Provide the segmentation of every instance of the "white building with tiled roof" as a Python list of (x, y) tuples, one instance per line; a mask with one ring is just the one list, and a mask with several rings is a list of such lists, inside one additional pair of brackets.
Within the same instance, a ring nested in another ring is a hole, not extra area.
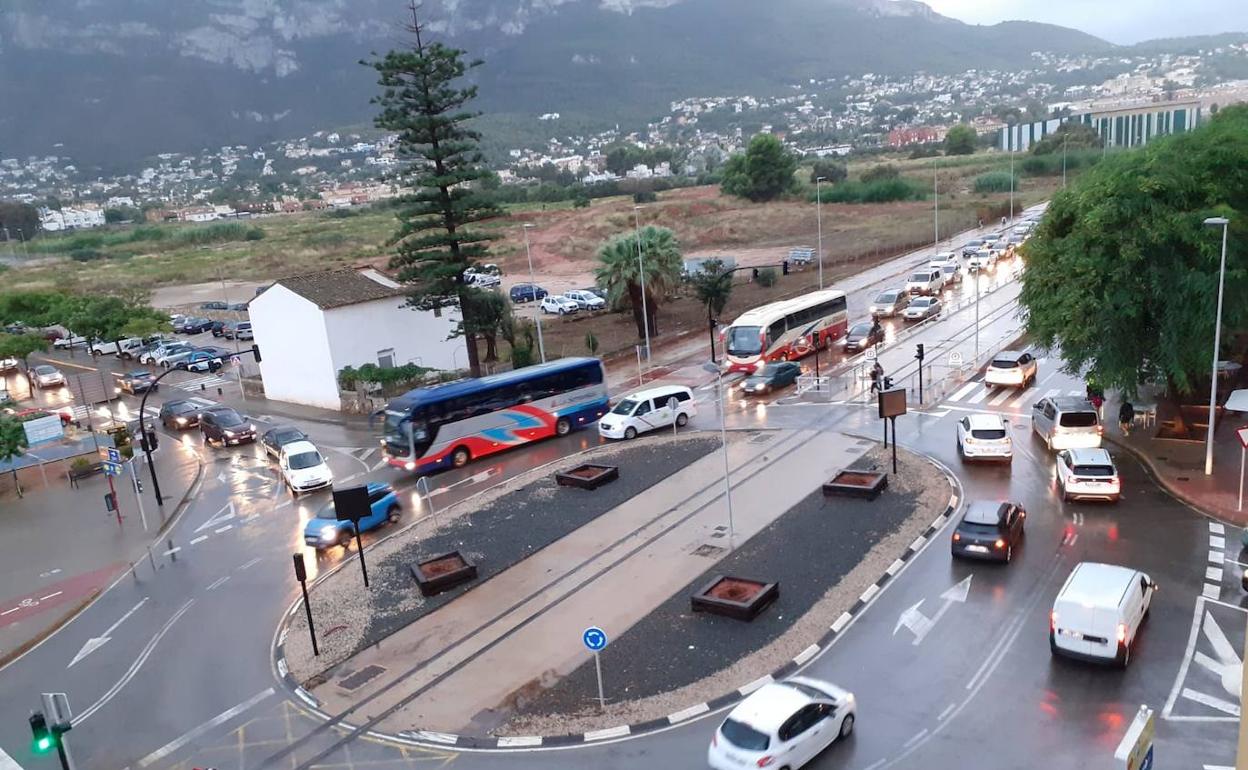
[(281, 279), (249, 303), (249, 316), (262, 360), (260, 366), (266, 398), (330, 409), (342, 408), (336, 376), (343, 367), (372, 364), (384, 367), (412, 364), (438, 369), (454, 369), (467, 363), (454, 357), (464, 358), (462, 339), (449, 339), (459, 320), (458, 310), (425, 311), (409, 307), (402, 286), (375, 270), (337, 269)]

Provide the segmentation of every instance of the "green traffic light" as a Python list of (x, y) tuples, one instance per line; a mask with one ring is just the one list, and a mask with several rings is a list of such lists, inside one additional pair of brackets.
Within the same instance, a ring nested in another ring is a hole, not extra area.
[(47, 736), (42, 736), (34, 741), (34, 751), (41, 754), (46, 753), (51, 750), (53, 746), (53, 742), (51, 738)]

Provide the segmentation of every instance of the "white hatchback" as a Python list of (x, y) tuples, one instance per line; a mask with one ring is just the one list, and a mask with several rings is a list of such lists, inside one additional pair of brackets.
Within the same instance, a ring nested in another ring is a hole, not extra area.
[(333, 482), (333, 474), (323, 456), (310, 441), (296, 441), (283, 446), (279, 458), (279, 467), (285, 482), (291, 493), (296, 496), (301, 493), (330, 486)]
[(1109, 453), (1104, 448), (1080, 448), (1060, 451), (1056, 454), (1057, 482), (1058, 490), (1063, 500), (1080, 499), (1096, 499), (1116, 502), (1121, 496), (1121, 483), (1117, 470)]
[(964, 417), (957, 423), (957, 449), (962, 460), (997, 460), (1012, 461), (1012, 440), (1009, 435), (1008, 425), (999, 414), (973, 414)]
[(735, 770), (776, 766), (796, 770), (810, 762), (836, 740), (849, 738), (853, 731), (856, 717), (856, 701), (853, 694), (832, 684), (808, 677), (795, 677), (781, 682), (769, 683), (755, 691), (733, 709), (717, 729), (708, 748), (708, 765), (716, 770)]
[(620, 400), (615, 407), (598, 421), (598, 431), (603, 437), (613, 439), (631, 439), (644, 432), (675, 426), (682, 427), (698, 413), (691, 389), (684, 386), (661, 386), (633, 393)]
[(574, 313), (578, 312), (580, 308), (579, 304), (574, 300), (564, 296), (549, 295), (542, 299), (539, 307), (542, 312), (562, 315)]

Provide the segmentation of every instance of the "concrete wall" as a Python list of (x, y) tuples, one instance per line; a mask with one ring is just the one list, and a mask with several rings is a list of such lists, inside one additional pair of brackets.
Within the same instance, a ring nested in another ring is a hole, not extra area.
[(340, 403), (330, 347), (322, 311), (315, 304), (292, 292), (280, 284), (276, 284), (250, 302), (249, 310), (255, 341), (263, 359), (260, 366), (266, 398), (338, 410)]
[(393, 350), (393, 365), (398, 366), (413, 363), (432, 368), (449, 369), (466, 366), (466, 353), (463, 339), (447, 340), (458, 321), (458, 310), (451, 308), (441, 310), (440, 316), (431, 311), (420, 311), (408, 307), (403, 296), (325, 310), (325, 327), (328, 331), (329, 348), (335, 372), (348, 365), (358, 367), (364, 364), (379, 364), (382, 351)]

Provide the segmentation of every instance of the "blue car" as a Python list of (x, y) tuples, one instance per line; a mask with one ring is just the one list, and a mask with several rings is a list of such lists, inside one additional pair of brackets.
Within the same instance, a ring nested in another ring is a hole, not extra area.
[[(305, 544), (320, 550), (339, 545), (347, 548), (354, 537), (354, 529), (350, 521), (338, 521), (335, 517), (335, 509), (331, 499), (315, 516), (306, 523), (304, 533)], [(398, 522), (401, 511), (395, 491), (389, 484), (378, 482), (370, 482), (367, 486), (370, 505), (370, 514), (359, 521), (360, 532), (373, 530), (387, 523)]]

